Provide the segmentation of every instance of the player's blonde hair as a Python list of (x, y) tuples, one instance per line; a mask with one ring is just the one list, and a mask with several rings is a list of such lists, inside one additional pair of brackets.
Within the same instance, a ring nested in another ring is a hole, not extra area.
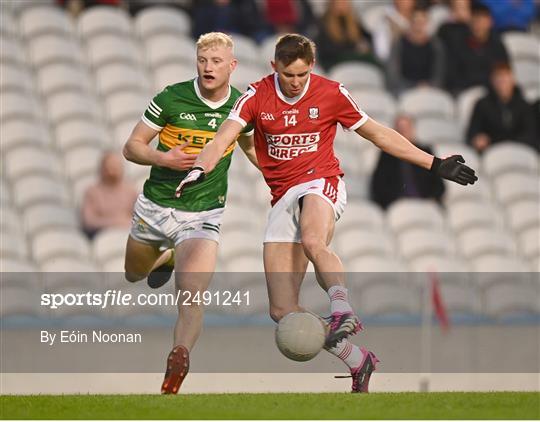
[(210, 32), (200, 36), (196, 44), (197, 49), (205, 50), (206, 49), (219, 46), (223, 46), (229, 48), (233, 50), (234, 46), (232, 38), (228, 35), (224, 33), (220, 32)]

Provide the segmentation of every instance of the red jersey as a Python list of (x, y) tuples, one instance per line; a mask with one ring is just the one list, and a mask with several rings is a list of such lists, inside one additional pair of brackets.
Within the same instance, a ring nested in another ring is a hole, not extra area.
[(246, 92), (238, 99), (228, 118), (240, 122), (244, 127), (250, 122), (255, 128), (255, 148), (259, 164), (264, 177), (271, 190), (273, 205), (293, 186), (319, 178), (343, 175), (339, 162), (334, 153), (333, 145), (338, 122), (348, 130), (355, 130), (367, 121), (368, 117), (358, 106), (343, 85), (314, 74), (311, 74), (302, 93), (294, 98), (286, 98), (279, 87), (277, 72), (250, 86)]

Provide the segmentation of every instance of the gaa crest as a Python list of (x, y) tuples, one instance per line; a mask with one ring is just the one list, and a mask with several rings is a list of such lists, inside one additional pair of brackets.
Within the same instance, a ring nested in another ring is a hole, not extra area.
[(309, 118), (312, 119), (318, 119), (319, 115), (319, 111), (318, 107), (310, 107), (309, 110)]

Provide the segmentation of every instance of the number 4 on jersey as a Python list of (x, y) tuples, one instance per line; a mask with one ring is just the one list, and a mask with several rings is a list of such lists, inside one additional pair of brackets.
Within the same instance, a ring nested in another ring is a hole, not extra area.
[(217, 125), (216, 118), (212, 118), (208, 123), (208, 127), (209, 125), (212, 129), (216, 129)]
[(296, 117), (296, 115), (286, 115), (284, 116), (285, 122), (285, 126), (296, 126), (297, 122)]

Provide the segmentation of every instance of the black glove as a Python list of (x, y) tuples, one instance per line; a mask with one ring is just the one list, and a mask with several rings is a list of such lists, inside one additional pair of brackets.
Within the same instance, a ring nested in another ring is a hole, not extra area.
[(200, 167), (192, 167), (186, 176), (180, 183), (176, 189), (175, 194), (175, 198), (179, 198), (186, 186), (187, 186), (201, 182), (204, 180), (205, 176), (204, 168)]
[(442, 159), (435, 157), (434, 158), (430, 171), (441, 177), (458, 183), (462, 185), (474, 184), (478, 179), (474, 170), (464, 164), (465, 162), (464, 158), (460, 155), (454, 155), (444, 159)]

